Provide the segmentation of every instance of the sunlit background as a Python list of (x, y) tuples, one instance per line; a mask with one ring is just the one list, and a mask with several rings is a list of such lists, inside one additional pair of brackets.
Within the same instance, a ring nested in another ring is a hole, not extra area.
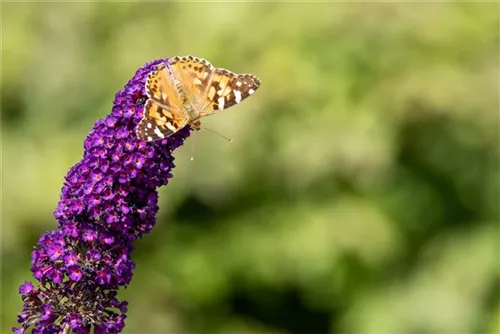
[(499, 206), (499, 57), (498, 3), (102, 3), (2, 3), (2, 192), (1, 333), (9, 333), (23, 304), (17, 290), (20, 283), (30, 279), (30, 252), (41, 233), (57, 226), (52, 214), (57, 204), (65, 174), (83, 155), (83, 141), (96, 120), (110, 113), (114, 95), (145, 62), (158, 58), (190, 54), (208, 59), (216, 66), (258, 75), (262, 82), (261, 89), (244, 103), (203, 120), (205, 126), (234, 139), (233, 144), (207, 131), (196, 133), (175, 153), (177, 166), (171, 183), (160, 190), (160, 211), (156, 228), (136, 244), (133, 259), (138, 263), (131, 285), (120, 293), (130, 304), (125, 333), (308, 333), (438, 334), (500, 333)]

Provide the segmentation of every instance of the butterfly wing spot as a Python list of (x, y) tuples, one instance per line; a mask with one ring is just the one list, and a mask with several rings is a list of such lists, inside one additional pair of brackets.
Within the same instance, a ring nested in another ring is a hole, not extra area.
[(159, 138), (164, 138), (165, 136), (158, 127), (155, 127), (154, 132)]
[(218, 108), (219, 110), (223, 110), (224, 108), (225, 101), (224, 97), (220, 97), (218, 100)]
[(151, 141), (153, 140), (153, 137), (151, 129), (154, 125), (148, 119), (144, 118), (140, 121), (140, 122), (136, 128), (136, 134), (137, 136), (140, 140)]
[(174, 125), (173, 126), (170, 122), (166, 122), (165, 125), (169, 130), (175, 132), (177, 131)]
[(242, 96), (240, 91), (236, 90), (233, 91), (235, 97), (235, 101), (236, 103), (240, 103), (242, 99)]

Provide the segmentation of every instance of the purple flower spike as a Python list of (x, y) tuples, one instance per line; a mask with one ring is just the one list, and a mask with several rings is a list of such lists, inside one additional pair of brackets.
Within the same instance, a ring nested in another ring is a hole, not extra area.
[(18, 315), (18, 321), (21, 327), (12, 329), (14, 333), (59, 333), (70, 330), (75, 333), (120, 333), (124, 328), (128, 302), (117, 300), (118, 289), (129, 284), (135, 264), (131, 259), (133, 241), (150, 232), (155, 225), (158, 206), (157, 188), (167, 184), (174, 166), (172, 152), (190, 135), (190, 128), (186, 127), (167, 139), (149, 143), (139, 140), (135, 134), (135, 129), (144, 112), (145, 84), (148, 74), (159, 64), (167, 60), (163, 59), (148, 63), (137, 71), (133, 78), (116, 95), (111, 113), (103, 119), (97, 121), (84, 142), (84, 154), (82, 160), (73, 166), (66, 176), (60, 199), (54, 214), (59, 227), (43, 234), (31, 255), (32, 273), (39, 284), (24, 283), (18, 288), (24, 303), (23, 309)]

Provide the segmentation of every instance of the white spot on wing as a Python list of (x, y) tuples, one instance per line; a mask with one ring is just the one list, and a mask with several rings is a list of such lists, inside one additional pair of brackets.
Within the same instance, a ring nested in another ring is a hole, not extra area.
[(252, 89), (249, 89), (248, 93), (251, 95), (252, 94), (256, 91)]
[(220, 110), (224, 109), (225, 100), (224, 97), (220, 97), (218, 100), (218, 109)]
[(150, 129), (152, 126), (151, 122), (150, 124), (149, 122), (147, 125), (147, 129), (148, 127)]
[(242, 98), (241, 93), (240, 91), (236, 90), (234, 90), (234, 94), (236, 103), (240, 103)]
[(167, 128), (173, 132), (176, 132), (176, 128), (169, 122), (168, 121), (165, 125)]
[(148, 141), (152, 141), (152, 137), (150, 136), (148, 136), (147, 139)]
[(158, 127), (157, 126), (154, 130), (154, 132), (158, 137), (163, 138), (165, 137), (163, 133), (162, 133)]
[(239, 87), (243, 84), (242, 83), (238, 81), (237, 83), (236, 81), (236, 86)]

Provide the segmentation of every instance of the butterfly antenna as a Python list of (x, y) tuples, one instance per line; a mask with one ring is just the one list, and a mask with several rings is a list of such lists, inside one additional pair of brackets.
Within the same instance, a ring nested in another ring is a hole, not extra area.
[(214, 130), (201, 126), (200, 128), (206, 130), (207, 130), (225, 139), (231, 143), (233, 142), (233, 139), (230, 138), (225, 136), (218, 132)]
[(194, 150), (196, 138), (196, 136), (193, 136), (192, 142), (191, 149), (190, 161), (193, 161), (194, 159)]

